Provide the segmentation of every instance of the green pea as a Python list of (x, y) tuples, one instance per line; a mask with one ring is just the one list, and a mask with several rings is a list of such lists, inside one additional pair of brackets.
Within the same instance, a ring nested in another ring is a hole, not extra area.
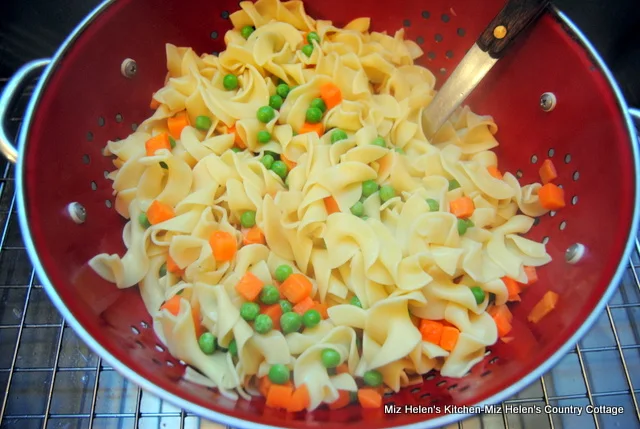
[(165, 262), (164, 265), (163, 263), (159, 269), (159, 277), (164, 277), (167, 273), (167, 266)]
[(255, 31), (255, 28), (252, 26), (244, 26), (241, 30), (241, 34), (243, 38), (248, 39), (251, 34)]
[(161, 168), (168, 170), (168, 166), (165, 162), (161, 161), (160, 160), (159, 164)]
[(307, 39), (308, 43), (312, 45), (314, 40), (319, 44), (320, 42), (320, 37), (317, 32), (309, 32), (307, 35)]
[(260, 312), (260, 308), (258, 304), (253, 302), (246, 302), (241, 305), (240, 314), (243, 319), (247, 321), (252, 321), (256, 319)]
[(295, 312), (291, 311), (292, 312), (287, 312), (282, 315), (280, 319), (280, 323), (282, 330), (283, 334), (288, 334), (293, 332), (297, 332), (302, 326), (302, 316)]
[(266, 154), (260, 159), (260, 162), (268, 169), (270, 169), (272, 166), (274, 162), (274, 159), (272, 155)]
[(432, 212), (438, 211), (439, 209), (439, 203), (435, 199), (428, 198), (426, 201), (429, 207), (429, 210)]
[(231, 148), (232, 151), (236, 153), (244, 152), (243, 151), (243, 150), (239, 148), (234, 146), (234, 147)]
[(377, 387), (381, 385), (383, 380), (382, 379), (382, 375), (379, 371), (375, 370), (369, 370), (364, 373), (363, 378), (364, 383), (369, 386), (373, 387)]
[(324, 348), (321, 353), (321, 360), (325, 368), (335, 368), (340, 364), (341, 360), (341, 355), (335, 349), (329, 348)]
[(464, 235), (466, 233), (469, 226), (466, 220), (464, 219), (458, 219), (457, 222), (457, 229), (459, 233), (460, 236)]
[(315, 107), (309, 107), (306, 112), (306, 121), (310, 123), (319, 123), (322, 119), (323, 114), (321, 110), (319, 108)]
[(286, 264), (282, 264), (277, 267), (275, 271), (275, 277), (277, 281), (281, 283), (285, 281), (292, 273), (293, 275), (293, 271), (292, 267)]
[(269, 106), (273, 108), (274, 109), (278, 110), (281, 108), (284, 101), (282, 97), (276, 94), (269, 97)]
[(256, 317), (254, 324), (254, 328), (257, 333), (261, 334), (265, 334), (269, 332), (273, 327), (273, 323), (270, 317), (264, 314), (261, 314)]
[(230, 90), (235, 90), (238, 86), (238, 77), (232, 74), (228, 74), (224, 76), (223, 81), (223, 85), (225, 89)]
[(383, 137), (378, 137), (374, 139), (371, 144), (382, 147), (386, 148), (386, 143)]
[(143, 212), (139, 214), (138, 219), (139, 222), (142, 227), (145, 228), (145, 229), (150, 227), (151, 225), (147, 216), (146, 213)]
[(273, 163), (271, 167), (271, 170), (283, 179), (285, 179), (288, 173), (288, 168), (286, 164), (282, 161), (278, 160)]
[(363, 182), (362, 187), (362, 194), (365, 198), (370, 196), (373, 194), (378, 191), (379, 187), (377, 183), (373, 180), (368, 180)]
[(308, 57), (310, 57), (312, 55), (313, 51), (314, 48), (312, 44), (305, 44), (301, 49), (304, 55), (305, 55)]
[(254, 211), (245, 211), (241, 216), (240, 220), (243, 227), (248, 228), (255, 226), (256, 222), (256, 212)]
[(279, 304), (284, 315), (284, 313), (292, 312), (293, 310), (293, 304), (287, 300), (280, 300)]
[(279, 290), (275, 286), (271, 285), (265, 285), (262, 290), (260, 294), (260, 298), (261, 302), (267, 305), (271, 305), (276, 303), (279, 301), (280, 295)]
[(385, 202), (395, 197), (396, 193), (392, 186), (388, 185), (385, 185), (381, 187), (379, 192), (381, 201)]
[(280, 154), (279, 154), (275, 152), (270, 151), (266, 151), (265, 150), (264, 155), (269, 155), (273, 157), (274, 161), (276, 160), (280, 160)]
[(356, 216), (360, 217), (364, 215), (364, 206), (362, 202), (358, 201), (350, 208), (351, 213)]
[(268, 375), (270, 381), (275, 384), (281, 384), (279, 385), (286, 384), (290, 379), (290, 370), (285, 365), (281, 364), (273, 364), (269, 370)]
[(283, 99), (287, 97), (290, 90), (289, 86), (285, 83), (280, 83), (276, 88), (276, 92), (279, 96), (283, 98)]
[(484, 290), (477, 286), (475, 286), (470, 288), (471, 291), (474, 296), (475, 299), (477, 304), (482, 304), (483, 301), (484, 303), (485, 295), (486, 295), (484, 291)]
[(271, 139), (271, 135), (268, 131), (264, 130), (260, 130), (257, 134), (257, 138), (258, 142), (264, 144), (268, 143)]
[(348, 136), (345, 131), (344, 131), (340, 129), (335, 129), (331, 134), (331, 142), (332, 144), (338, 142), (336, 141), (344, 140), (348, 138)]
[(449, 180), (449, 183), (448, 190), (451, 191), (455, 189), (460, 188), (460, 184), (459, 183), (456, 179), (451, 179), (453, 180)]
[(195, 126), (198, 130), (207, 131), (212, 126), (212, 122), (210, 118), (202, 115), (197, 117), (195, 122)]
[(310, 103), (310, 107), (314, 107), (320, 109), (323, 114), (327, 109), (327, 107), (324, 101), (320, 98), (314, 98)]
[(350, 301), (350, 304), (360, 308), (362, 308), (362, 305), (360, 300), (357, 296), (353, 296)]
[(229, 343), (228, 349), (229, 353), (233, 356), (231, 357), (237, 357), (238, 355), (237, 343), (235, 339), (234, 339)]
[(395, 148), (394, 151), (400, 154), (404, 154), (402, 155), (406, 154), (404, 150), (401, 148)]
[(172, 149), (176, 147), (176, 141), (173, 137), (169, 136), (169, 139), (170, 145)]
[(216, 349), (216, 338), (213, 334), (209, 332), (205, 332), (199, 337), (198, 341), (200, 348), (202, 352), (208, 355), (212, 355)]
[(302, 319), (303, 325), (308, 328), (311, 328), (319, 324), (321, 320), (321, 316), (319, 312), (317, 310), (313, 309), (312, 310), (308, 310), (303, 314)]
[(273, 108), (269, 106), (261, 106), (257, 111), (257, 118), (260, 122), (267, 123), (274, 119), (275, 115), (275, 112)]

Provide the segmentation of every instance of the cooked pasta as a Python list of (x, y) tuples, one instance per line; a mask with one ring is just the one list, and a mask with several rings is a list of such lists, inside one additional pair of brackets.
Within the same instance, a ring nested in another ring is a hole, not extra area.
[(375, 395), (383, 385), (395, 392), (434, 368), (447, 377), (461, 377), (485, 356), (485, 348), (508, 336), (510, 321), (506, 303), (517, 299), (537, 267), (551, 261), (544, 245), (524, 238), (535, 218), (547, 212), (538, 195), (542, 184), (521, 185), (513, 174), (498, 172), (494, 119), (461, 108), (430, 141), (422, 132), (421, 113), (434, 97), (435, 75), (413, 62), (423, 51), (400, 30), (393, 35), (371, 31), (369, 18), (355, 19), (342, 28), (306, 15), (302, 1), (261, 0), (240, 2), (241, 9), (230, 16), (234, 28), (225, 34), (226, 50), (215, 56), (167, 44), (168, 79), (153, 96), (154, 113), (124, 140), (107, 142), (104, 154), (112, 157), (116, 169), (111, 174), (117, 212), (128, 221), (123, 229), (124, 255), (97, 254), (89, 263), (99, 275), (119, 288), (138, 286), (159, 338), (173, 355), (187, 364), (186, 379), (215, 388), (228, 398), (267, 396), (267, 405), (297, 411), (327, 404), (337, 406), (359, 396), (362, 406), (376, 406)]

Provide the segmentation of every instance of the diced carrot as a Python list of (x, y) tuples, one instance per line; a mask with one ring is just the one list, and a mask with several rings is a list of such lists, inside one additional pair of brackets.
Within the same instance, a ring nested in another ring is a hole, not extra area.
[(507, 305), (503, 304), (504, 305), (500, 305), (496, 306), (496, 305), (490, 307), (487, 311), (492, 317), (499, 316), (497, 317), (503, 318), (510, 323), (512, 322), (513, 318), (513, 316), (509, 309)]
[(334, 198), (330, 196), (323, 199), (327, 212), (329, 215), (335, 213), (340, 212), (340, 209), (335, 199)]
[(182, 130), (186, 127), (190, 125), (188, 116), (185, 114), (178, 114), (173, 117), (167, 119), (167, 126), (171, 135), (174, 139), (180, 139)]
[(513, 317), (505, 304), (500, 306), (496, 306), (494, 311), (489, 311), (489, 313), (492, 317), (496, 325), (498, 333), (498, 337), (502, 338), (510, 332), (512, 328), (511, 322)]
[(281, 385), (272, 384), (268, 392), (266, 400), (266, 406), (277, 409), (280, 408), (287, 409), (292, 397), (293, 393), (293, 389), (291, 386)]
[(475, 208), (473, 201), (470, 197), (461, 197), (451, 201), (450, 204), (450, 212), (459, 218), (466, 218), (470, 217), (473, 213)]
[(224, 262), (232, 260), (235, 255), (237, 250), (237, 246), (235, 238), (229, 232), (217, 230), (213, 232), (210, 237), (209, 242), (213, 252), (214, 258), (218, 261)]
[(495, 166), (488, 166), (487, 169), (490, 175), (497, 179), (502, 180), (503, 178), (503, 176), (499, 169)]
[(243, 240), (243, 245), (258, 244), (265, 244), (265, 237), (263, 233), (257, 225), (250, 228), (242, 228)]
[(439, 344), (441, 339), (442, 334), (444, 327), (442, 323), (437, 321), (422, 319), (419, 326), (419, 330), (422, 336), (422, 340), (435, 344)]
[(283, 161), (286, 165), (288, 169), (288, 171), (290, 171), (297, 166), (297, 163), (288, 159), (284, 154), (281, 154), (280, 157), (281, 161)]
[(261, 394), (266, 398), (268, 394), (269, 390), (273, 383), (270, 381), (268, 376), (264, 376), (259, 379), (258, 384), (258, 388)]
[(328, 307), (326, 303), (315, 302), (313, 308), (314, 309), (318, 311), (323, 319), (328, 319)]
[(147, 156), (153, 156), (157, 150), (164, 149), (171, 150), (171, 146), (168, 133), (162, 133), (157, 135), (156, 135), (151, 138), (145, 142), (145, 148)]
[(297, 387), (294, 391), (292, 395), (288, 406), (286, 411), (293, 412), (298, 412), (303, 410), (307, 408), (310, 404), (310, 399), (308, 390), (306, 384), (302, 384), (301, 386)]
[(242, 296), (249, 301), (254, 301), (261, 291), (264, 285), (264, 283), (256, 276), (250, 272), (246, 272), (244, 275), (236, 285), (235, 288), (238, 293)]
[(342, 390), (338, 390), (339, 396), (335, 401), (329, 404), (329, 409), (333, 410), (342, 408), (350, 404), (350, 394), (348, 391)]
[(380, 408), (382, 405), (382, 395), (379, 391), (369, 388), (362, 388), (358, 390), (358, 400), (360, 404), (364, 408)]
[(347, 363), (343, 363), (336, 367), (336, 374), (350, 373), (349, 372), (349, 371)]
[(558, 301), (559, 295), (552, 291), (547, 291), (542, 298), (534, 307), (531, 311), (528, 316), (528, 320), (533, 323), (537, 323), (544, 317), (554, 309)]
[(268, 315), (271, 319), (273, 323), (273, 329), (280, 330), (280, 318), (283, 314), (282, 309), (279, 303), (275, 304), (261, 307), (261, 313)]
[(206, 330), (202, 325), (202, 320), (201, 311), (199, 303), (194, 305), (191, 305), (192, 317), (195, 329), (196, 338), (199, 338)]
[(172, 207), (168, 205), (157, 200), (154, 200), (146, 212), (149, 222), (153, 225), (169, 220), (175, 217), (175, 213)]
[(324, 83), (320, 88), (320, 96), (329, 110), (341, 103), (342, 99), (341, 91), (338, 86), (332, 83)]
[(303, 300), (299, 302), (293, 307), (293, 311), (301, 315), (302, 315), (307, 311), (313, 309), (315, 303), (310, 296), (306, 296)]
[(324, 133), (324, 127), (321, 123), (317, 123), (313, 124), (305, 122), (302, 126), (299, 131), (299, 134), (304, 134), (308, 133), (315, 132), (321, 137)]
[(536, 268), (531, 266), (524, 266), (524, 270), (528, 280), (529, 281), (525, 284), (528, 286), (538, 281), (538, 278)]
[(451, 351), (453, 350), (459, 338), (460, 332), (457, 328), (453, 327), (446, 326), (442, 328), (442, 333), (440, 341), (440, 345), (444, 350)]
[(500, 338), (503, 343), (507, 344), (511, 342), (516, 338), (512, 336), (509, 337), (504, 337)]
[[(152, 96), (150, 103), (150, 109), (155, 110), (160, 107), (161, 103), (158, 101)], [(155, 95), (155, 94), (156, 93), (152, 94)]]
[(172, 315), (177, 316), (180, 310), (180, 303), (181, 297), (178, 295), (174, 295), (173, 297), (168, 300), (164, 302), (160, 308), (162, 310), (167, 309)]
[(520, 285), (513, 279), (504, 276), (501, 280), (503, 281), (507, 289), (508, 293), (508, 301), (522, 301), (519, 295), (521, 291)]
[(546, 184), (555, 180), (558, 176), (557, 171), (553, 163), (550, 159), (546, 159), (542, 164), (539, 170), (539, 174), (543, 184)]
[(539, 200), (542, 207), (549, 210), (557, 210), (561, 208), (565, 207), (564, 190), (552, 183), (547, 183), (539, 189), (538, 194)]
[(184, 273), (184, 269), (181, 269), (176, 263), (170, 255), (167, 255), (167, 266), (166, 264), (167, 271), (178, 275), (182, 275)]
[(236, 130), (235, 124), (230, 127), (227, 128), (227, 134), (234, 134), (234, 141), (235, 145), (239, 147), (240, 149), (244, 149), (247, 147), (238, 134)]
[(305, 298), (310, 296), (312, 292), (313, 286), (309, 279), (302, 274), (295, 273), (289, 276), (282, 284), (280, 289), (285, 297), (292, 303), (296, 304), (304, 300)]

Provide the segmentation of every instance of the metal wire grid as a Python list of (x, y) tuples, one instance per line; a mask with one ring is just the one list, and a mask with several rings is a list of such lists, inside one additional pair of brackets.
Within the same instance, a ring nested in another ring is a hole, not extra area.
[[(0, 163), (0, 307), (0, 429), (16, 428), (75, 429), (146, 429), (155, 428), (214, 429), (222, 426), (201, 420), (147, 393), (123, 378), (89, 349), (65, 323), (46, 295), (30, 263), (21, 237), (15, 208), (13, 166), (2, 159)], [(556, 367), (526, 389), (501, 405), (578, 406), (583, 414), (517, 414), (504, 411), (498, 414), (480, 414), (445, 429), (506, 428), (640, 428), (640, 411), (637, 395), (640, 391), (640, 245), (636, 238), (635, 249), (619, 289), (593, 328), (572, 352), (565, 356)], [(588, 414), (583, 410), (587, 406), (624, 406), (622, 415)], [(17, 113), (11, 120), (13, 132), (17, 132), (21, 122), (21, 113)], [(27, 89), (15, 112), (21, 112), (31, 93)], [(7, 79), (0, 79), (1, 88)]]

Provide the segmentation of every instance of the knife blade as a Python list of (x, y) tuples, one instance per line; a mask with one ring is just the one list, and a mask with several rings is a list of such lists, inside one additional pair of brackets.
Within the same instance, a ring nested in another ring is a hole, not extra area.
[(467, 53), (427, 107), (423, 110), (422, 119), (422, 125), (425, 136), (430, 140), (454, 112), (466, 99), (504, 54), (507, 47), (530, 25), (534, 22), (549, 4), (550, 0), (508, 0), (504, 7), (481, 34), (476, 42)]

